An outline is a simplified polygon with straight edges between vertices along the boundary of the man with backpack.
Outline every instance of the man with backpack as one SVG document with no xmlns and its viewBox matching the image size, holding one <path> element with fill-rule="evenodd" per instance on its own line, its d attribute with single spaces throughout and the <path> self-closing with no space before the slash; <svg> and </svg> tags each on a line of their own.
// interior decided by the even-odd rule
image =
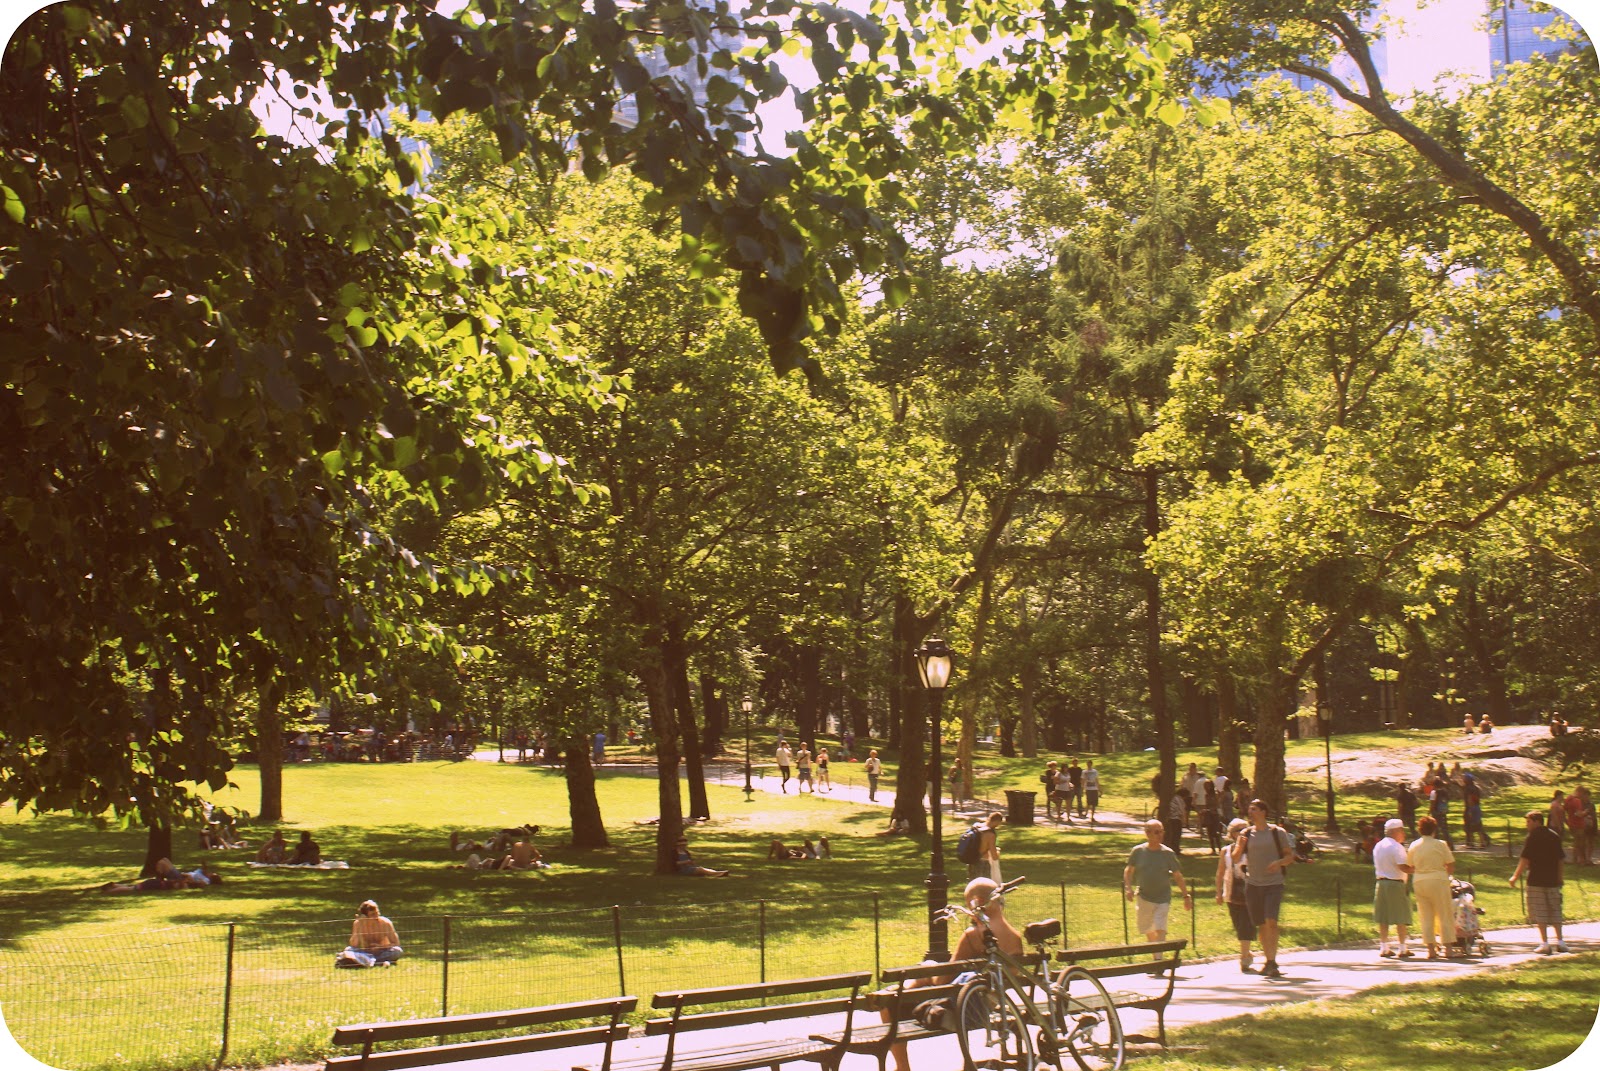
<svg viewBox="0 0 1600 1071">
<path fill-rule="evenodd" d="M 1244 834 L 1246 877 L 1246 902 L 1252 922 L 1257 928 L 1265 960 L 1261 973 L 1265 978 L 1281 978 L 1282 974 L 1276 962 L 1278 939 L 1278 918 L 1285 886 L 1285 869 L 1295 861 L 1293 841 L 1281 827 L 1268 823 L 1268 808 L 1262 800 L 1254 799 L 1247 806 L 1247 816 L 1251 824 Z"/>
<path fill-rule="evenodd" d="M 967 865 L 968 881 L 980 877 L 990 878 L 998 883 L 999 863 L 998 859 L 997 830 L 1004 819 L 1004 813 L 997 811 L 991 813 L 984 822 L 972 824 L 959 838 L 956 848 L 957 859 Z"/>
</svg>

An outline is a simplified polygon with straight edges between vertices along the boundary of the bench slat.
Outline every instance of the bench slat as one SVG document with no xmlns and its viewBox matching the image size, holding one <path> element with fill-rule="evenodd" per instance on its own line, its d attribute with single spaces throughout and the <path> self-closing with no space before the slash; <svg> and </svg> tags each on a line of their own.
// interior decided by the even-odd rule
<svg viewBox="0 0 1600 1071">
<path fill-rule="evenodd" d="M 879 976 L 880 984 L 887 985 L 936 976 L 954 971 L 958 974 L 967 971 L 976 971 L 985 965 L 986 959 L 967 959 L 943 963 L 923 964 L 908 967 L 887 969 L 881 972 Z"/>
<path fill-rule="evenodd" d="M 1106 946 L 1058 950 L 1056 954 L 1056 962 L 1073 963 L 1088 960 L 1137 956 L 1142 955 L 1147 959 L 1154 954 L 1180 952 L 1187 947 L 1187 939 L 1179 939 L 1160 942 L 1117 946 Z"/>
<path fill-rule="evenodd" d="M 673 1071 L 742 1071 L 805 1059 L 821 1062 L 824 1055 L 834 1050 L 837 1046 L 812 1040 L 788 1039 L 775 1042 L 759 1042 L 674 1054 L 671 1065 Z M 652 1071 L 663 1066 L 664 1056 L 656 1055 L 612 1061 L 610 1071 Z M 577 1065 L 572 1071 L 600 1071 L 600 1063 Z"/>
<path fill-rule="evenodd" d="M 350 1068 L 365 1071 L 384 1071 L 535 1052 L 622 1040 L 628 1036 L 628 1027 L 623 1023 L 615 1027 L 607 1026 L 505 1038 L 451 1044 L 426 1048 L 399 1050 L 335 1057 L 327 1062 L 328 1071 Z"/>
<path fill-rule="evenodd" d="M 1083 965 L 1081 969 L 1101 980 L 1112 978 L 1136 975 L 1148 975 L 1153 976 L 1177 969 L 1181 962 L 1176 959 L 1156 961 L 1146 961 L 1141 963 L 1097 966 Z"/>
<path fill-rule="evenodd" d="M 850 1011 L 856 1002 L 847 996 L 840 998 L 684 1015 L 675 1019 L 667 1018 L 647 1020 L 645 1032 L 647 1036 L 657 1036 L 668 1033 L 738 1026 L 783 1019 Z"/>
<path fill-rule="evenodd" d="M 652 998 L 652 1007 L 657 1009 L 704 1004 L 766 999 L 774 997 L 860 987 L 871 978 L 870 972 L 853 973 L 768 983 L 692 990 L 682 990 L 658 992 Z"/>
<path fill-rule="evenodd" d="M 333 1044 L 406 1040 L 422 1037 L 434 1037 L 483 1031 L 514 1029 L 530 1025 L 627 1014 L 637 1008 L 638 998 L 632 996 L 507 1011 L 354 1025 L 337 1028 L 333 1036 Z"/>
</svg>

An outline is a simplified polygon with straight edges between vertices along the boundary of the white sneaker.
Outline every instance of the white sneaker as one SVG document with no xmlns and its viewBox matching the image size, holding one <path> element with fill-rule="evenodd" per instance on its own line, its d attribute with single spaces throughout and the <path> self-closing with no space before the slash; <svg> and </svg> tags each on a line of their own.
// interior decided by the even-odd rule
<svg viewBox="0 0 1600 1071">
<path fill-rule="evenodd" d="M 1554 951 L 1562 953 L 1569 953 L 1571 949 L 1564 940 L 1558 940 L 1554 945 Z"/>
<path fill-rule="evenodd" d="M 1534 949 L 1536 954 L 1549 954 L 1551 951 L 1551 947 L 1548 943 L 1542 942 Z"/>
</svg>

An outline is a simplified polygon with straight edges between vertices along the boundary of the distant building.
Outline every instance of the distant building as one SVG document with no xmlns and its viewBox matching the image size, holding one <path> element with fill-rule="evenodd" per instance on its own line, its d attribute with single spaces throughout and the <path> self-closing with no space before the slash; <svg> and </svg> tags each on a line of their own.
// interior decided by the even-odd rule
<svg viewBox="0 0 1600 1071">
<path fill-rule="evenodd" d="M 1491 73 L 1498 78 L 1508 64 L 1530 60 L 1536 56 L 1554 56 L 1567 47 L 1565 42 L 1552 40 L 1539 33 L 1563 16 L 1556 10 L 1534 11 L 1516 0 L 1490 0 L 1489 12 L 1493 23 L 1488 34 Z"/>
</svg>

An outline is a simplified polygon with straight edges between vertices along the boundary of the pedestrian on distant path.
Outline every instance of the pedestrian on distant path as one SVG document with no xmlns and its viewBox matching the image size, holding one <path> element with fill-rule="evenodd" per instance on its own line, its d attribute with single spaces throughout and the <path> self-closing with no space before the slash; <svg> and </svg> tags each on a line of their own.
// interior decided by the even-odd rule
<svg viewBox="0 0 1600 1071">
<path fill-rule="evenodd" d="M 1068 771 L 1072 796 L 1071 804 L 1078 817 L 1087 817 L 1083 807 L 1083 770 L 1075 756 L 1068 766 Z"/>
<path fill-rule="evenodd" d="M 593 735 L 592 750 L 592 762 L 596 765 L 603 765 L 605 761 L 605 749 L 607 741 L 607 737 L 604 731 L 598 731 Z"/>
<path fill-rule="evenodd" d="M 1091 758 L 1083 772 L 1083 783 L 1087 816 L 1092 824 L 1095 820 L 1097 807 L 1100 796 L 1101 788 L 1099 772 L 1094 769 L 1094 762 Z"/>
<path fill-rule="evenodd" d="M 1268 806 L 1258 798 L 1249 802 L 1246 811 L 1251 824 L 1241 837 L 1246 863 L 1246 900 L 1252 922 L 1257 927 L 1265 960 L 1261 974 L 1269 978 L 1281 978 L 1282 973 L 1276 962 L 1278 939 L 1278 920 L 1286 882 L 1285 871 L 1295 861 L 1293 839 L 1279 826 L 1268 823 Z"/>
<path fill-rule="evenodd" d="M 1224 826 L 1229 824 L 1236 818 L 1230 787 L 1231 782 L 1223 767 L 1219 765 L 1211 782 L 1214 787 L 1220 819 Z"/>
<path fill-rule="evenodd" d="M 1390 818 L 1385 822 L 1382 839 L 1373 845 L 1372 854 L 1375 874 L 1374 919 L 1380 934 L 1380 958 L 1413 958 L 1414 954 L 1407 948 L 1408 934 L 1413 915 L 1405 881 L 1414 869 L 1407 860 L 1405 824 L 1399 818 Z M 1389 940 L 1390 926 L 1396 928 L 1397 946 L 1391 947 Z"/>
<path fill-rule="evenodd" d="M 1591 789 L 1587 786 L 1577 786 L 1574 795 L 1580 800 L 1579 817 L 1573 828 L 1574 852 L 1574 862 L 1578 865 L 1592 865 L 1597 827 L 1597 812 Z"/>
<path fill-rule="evenodd" d="M 864 765 L 869 784 L 869 800 L 875 802 L 882 768 L 882 764 L 876 749 L 870 749 L 868 757 Z"/>
<path fill-rule="evenodd" d="M 1167 819 L 1165 823 L 1164 843 L 1176 854 L 1181 854 L 1181 837 L 1186 824 L 1189 806 L 1187 789 L 1179 788 L 1169 800 Z"/>
<path fill-rule="evenodd" d="M 1123 874 L 1123 892 L 1128 901 L 1137 903 L 1137 928 L 1152 943 L 1166 940 L 1174 881 L 1183 897 L 1186 909 L 1193 911 L 1192 893 L 1187 888 L 1177 853 L 1163 843 L 1164 830 L 1162 821 L 1150 819 L 1144 825 L 1145 842 L 1133 848 Z"/>
<path fill-rule="evenodd" d="M 1241 835 L 1249 824 L 1244 818 L 1235 818 L 1230 821 L 1226 833 L 1226 842 L 1219 857 L 1215 882 L 1217 904 L 1226 903 L 1239 945 L 1239 962 L 1242 973 L 1253 973 L 1251 944 L 1256 940 L 1257 930 L 1251 919 L 1245 896 L 1246 876 Z"/>
<path fill-rule="evenodd" d="M 786 743 L 780 739 L 777 747 L 775 756 L 781 777 L 781 789 L 783 793 L 787 794 L 787 785 L 791 776 L 791 769 L 793 762 L 793 753 Z"/>
<path fill-rule="evenodd" d="M 1047 808 L 1047 819 L 1056 819 L 1056 782 L 1058 774 L 1058 762 L 1050 760 L 1038 778 L 1042 786 Z"/>
<path fill-rule="evenodd" d="M 1408 832 L 1415 829 L 1416 821 L 1416 813 L 1419 801 L 1415 793 L 1407 783 L 1402 783 L 1396 793 L 1396 801 L 1400 819 L 1404 824 Z"/>
<path fill-rule="evenodd" d="M 809 788 L 815 795 L 815 786 L 812 780 L 812 755 L 803 741 L 796 756 L 797 778 L 797 792 Z"/>
<path fill-rule="evenodd" d="M 1429 816 L 1434 820 L 1437 837 L 1448 847 L 1453 848 L 1453 841 L 1450 835 L 1448 825 L 1448 805 L 1450 793 L 1450 780 L 1441 772 L 1444 764 L 1440 763 L 1441 773 L 1436 776 L 1429 792 Z"/>
<path fill-rule="evenodd" d="M 1547 827 L 1545 815 L 1536 809 L 1526 814 L 1527 833 L 1517 866 L 1508 882 L 1514 888 L 1519 878 L 1526 872 L 1526 892 L 1528 919 L 1539 931 L 1540 942 L 1535 951 L 1541 954 L 1571 951 L 1564 940 L 1562 892 L 1565 857 L 1560 837 Z M 1549 941 L 1549 929 L 1554 931 L 1555 942 Z"/>
<path fill-rule="evenodd" d="M 831 792 L 832 788 L 829 766 L 830 760 L 826 747 L 819 747 L 816 763 L 817 771 L 817 786 Z"/>
<path fill-rule="evenodd" d="M 1056 805 L 1057 817 L 1070 825 L 1072 821 L 1073 781 L 1067 769 L 1058 768 L 1055 773 L 1051 794 Z"/>
<path fill-rule="evenodd" d="M 1468 848 L 1473 847 L 1475 839 L 1483 847 L 1489 847 L 1489 840 L 1483 824 L 1481 787 L 1472 773 L 1464 774 L 1462 815 L 1464 844 Z"/>
<path fill-rule="evenodd" d="M 1441 958 L 1440 944 L 1444 958 L 1451 958 L 1451 950 L 1455 942 L 1454 912 L 1451 904 L 1450 881 L 1454 868 L 1454 857 L 1449 845 L 1435 838 L 1439 826 L 1432 816 L 1425 816 L 1418 821 L 1419 838 L 1407 849 L 1407 861 L 1412 867 L 1413 887 L 1417 903 L 1420 935 L 1428 947 L 1428 959 Z"/>
</svg>

